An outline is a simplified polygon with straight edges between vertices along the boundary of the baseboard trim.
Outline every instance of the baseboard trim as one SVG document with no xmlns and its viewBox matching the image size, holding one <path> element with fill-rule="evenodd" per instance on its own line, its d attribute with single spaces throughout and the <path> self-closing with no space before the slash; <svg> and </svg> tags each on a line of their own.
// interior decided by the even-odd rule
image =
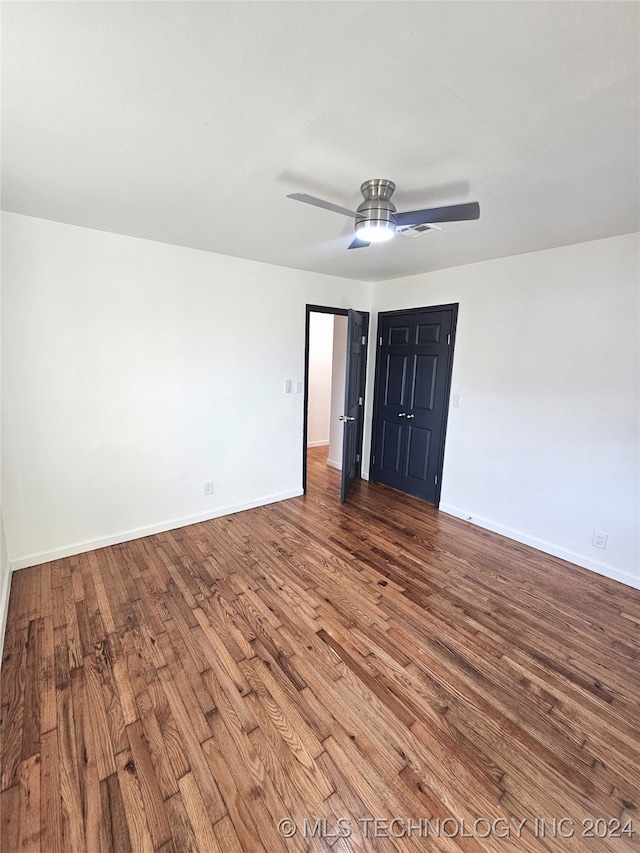
<svg viewBox="0 0 640 853">
<path fill-rule="evenodd" d="M 323 446 L 328 446 L 330 442 L 328 441 L 330 440 L 319 440 L 321 441 L 317 441 L 309 442 L 307 444 L 307 448 L 311 448 Z"/>
<path fill-rule="evenodd" d="M 16 570 L 117 544 L 206 521 L 303 495 L 302 488 L 265 496 L 259 499 L 236 505 L 226 506 L 187 516 L 115 533 L 110 535 L 67 545 L 44 551 L 29 554 L 10 559 L 12 570 Z"/>
<path fill-rule="evenodd" d="M 341 462 L 337 462 L 328 458 L 326 463 L 327 465 L 340 471 L 342 470 L 342 466 Z"/>
<path fill-rule="evenodd" d="M 441 503 L 439 507 L 441 511 L 526 545 L 619 582 L 636 589 L 640 589 L 640 575 L 636 576 L 569 550 L 513 529 L 488 519 L 450 505 Z"/>
<path fill-rule="evenodd" d="M 8 611 L 9 599 L 10 595 L 11 577 L 13 569 L 12 565 L 9 563 L 6 570 L 3 575 L 0 590 L 0 661 L 2 658 Z"/>
</svg>

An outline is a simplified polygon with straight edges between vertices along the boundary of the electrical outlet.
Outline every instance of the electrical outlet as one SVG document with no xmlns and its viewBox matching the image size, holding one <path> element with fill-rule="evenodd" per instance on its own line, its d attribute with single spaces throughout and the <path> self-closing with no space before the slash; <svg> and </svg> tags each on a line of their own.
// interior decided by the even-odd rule
<svg viewBox="0 0 640 853">
<path fill-rule="evenodd" d="M 213 494 L 213 481 L 206 481 L 204 484 L 203 490 L 205 495 L 209 495 Z"/>
<path fill-rule="evenodd" d="M 461 407 L 461 395 L 457 394 L 456 394 L 454 395 L 453 396 L 452 403 L 453 407 Z"/>
<path fill-rule="evenodd" d="M 593 534 L 592 544 L 593 546 L 604 550 L 607 546 L 608 534 L 601 531 L 595 530 Z"/>
</svg>

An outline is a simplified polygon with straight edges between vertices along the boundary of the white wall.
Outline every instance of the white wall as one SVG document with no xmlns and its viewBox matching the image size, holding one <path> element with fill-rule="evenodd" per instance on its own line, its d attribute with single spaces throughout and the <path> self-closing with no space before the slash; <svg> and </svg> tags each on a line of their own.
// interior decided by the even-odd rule
<svg viewBox="0 0 640 853">
<path fill-rule="evenodd" d="M 330 426 L 330 438 L 327 464 L 339 470 L 342 470 L 342 457 L 344 425 L 339 419 L 340 414 L 344 414 L 345 399 L 346 360 L 348 317 L 336 314 L 333 318 L 333 342 Z"/>
<path fill-rule="evenodd" d="M 331 396 L 333 334 L 333 315 L 313 312 L 310 315 L 309 341 L 308 420 L 307 446 L 312 447 L 329 444 L 329 432 Z"/>
<path fill-rule="evenodd" d="M 443 478 L 441 509 L 640 588 L 639 521 L 639 281 L 638 234 L 618 237 L 450 269 L 381 284 L 374 289 L 373 312 L 456 302 L 460 305 L 451 394 L 461 394 L 462 408 L 450 408 Z M 595 529 L 608 533 L 607 550 L 593 548 L 592 537 Z M 369 361 L 372 380 L 375 355 Z"/>
<path fill-rule="evenodd" d="M 295 394 L 295 382 L 303 379 L 305 310 L 306 303 L 369 309 L 371 285 L 11 214 L 3 214 L 3 505 L 9 557 L 16 567 L 301 493 L 303 394 Z M 203 482 L 214 481 L 214 495 L 203 495 Z M 294 381 L 294 394 L 285 394 L 285 379 Z"/>
</svg>

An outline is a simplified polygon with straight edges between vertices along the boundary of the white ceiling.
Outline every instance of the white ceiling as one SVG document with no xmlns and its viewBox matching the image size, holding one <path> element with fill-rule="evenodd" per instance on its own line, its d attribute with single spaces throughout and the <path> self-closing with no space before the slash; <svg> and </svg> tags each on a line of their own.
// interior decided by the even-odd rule
<svg viewBox="0 0 640 853">
<path fill-rule="evenodd" d="M 633 2 L 317 2 L 2 2 L 3 209 L 28 215 L 298 268 L 373 281 L 635 231 L 639 228 L 639 3 Z M 398 210 L 479 200 L 481 220 L 444 225 L 441 232 L 351 251 L 352 220 L 285 198 L 289 192 L 306 192 L 353 209 L 360 201 L 359 184 L 374 176 L 394 180 Z"/>
</svg>

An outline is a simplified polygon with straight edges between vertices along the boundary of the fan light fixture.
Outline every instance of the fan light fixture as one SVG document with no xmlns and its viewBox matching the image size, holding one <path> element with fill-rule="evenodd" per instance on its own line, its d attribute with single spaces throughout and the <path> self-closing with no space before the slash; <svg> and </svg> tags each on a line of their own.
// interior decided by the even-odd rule
<svg viewBox="0 0 640 853">
<path fill-rule="evenodd" d="M 389 200 L 395 189 L 395 184 L 391 181 L 384 179 L 373 179 L 362 184 L 361 189 L 365 200 L 358 206 L 356 213 L 355 231 L 357 240 L 369 243 L 377 243 L 389 241 L 393 238 L 396 230 L 396 223 L 394 215 L 396 211 L 395 205 Z"/>
<path fill-rule="evenodd" d="M 365 221 L 361 223 L 356 223 L 355 228 L 357 239 L 371 243 L 387 242 L 395 236 L 396 227 L 394 223 L 383 221 Z"/>
<path fill-rule="evenodd" d="M 454 222 L 479 219 L 480 209 L 478 202 L 471 202 L 441 207 L 410 211 L 398 212 L 391 198 L 395 190 L 395 183 L 386 179 L 371 179 L 360 185 L 364 201 L 360 203 L 355 211 L 304 193 L 288 194 L 289 198 L 329 210 L 354 219 L 355 237 L 348 247 L 350 249 L 365 247 L 372 243 L 387 242 L 393 238 L 398 229 L 405 232 L 414 227 L 416 233 L 438 227 L 432 223 Z"/>
</svg>

